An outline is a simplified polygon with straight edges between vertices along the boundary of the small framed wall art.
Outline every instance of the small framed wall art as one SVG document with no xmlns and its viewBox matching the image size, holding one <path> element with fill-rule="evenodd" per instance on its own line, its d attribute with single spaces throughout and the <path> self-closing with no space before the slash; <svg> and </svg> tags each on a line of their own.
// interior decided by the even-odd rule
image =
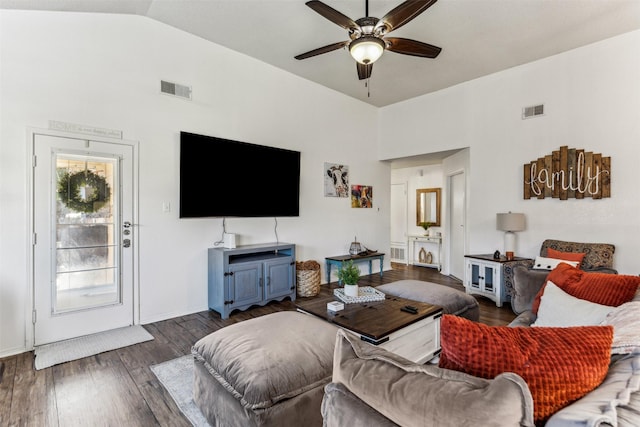
<svg viewBox="0 0 640 427">
<path fill-rule="evenodd" d="M 344 198 L 349 197 L 349 167 L 346 165 L 324 162 L 324 197 L 342 197 Z"/>
<path fill-rule="evenodd" d="M 373 204 L 373 193 L 372 186 L 358 185 L 351 185 L 351 202 L 352 208 L 372 208 Z"/>
</svg>

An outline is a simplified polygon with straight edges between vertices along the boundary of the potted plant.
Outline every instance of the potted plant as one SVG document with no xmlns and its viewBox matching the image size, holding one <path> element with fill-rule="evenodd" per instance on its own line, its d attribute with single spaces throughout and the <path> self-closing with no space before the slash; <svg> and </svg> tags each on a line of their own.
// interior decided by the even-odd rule
<svg viewBox="0 0 640 427">
<path fill-rule="evenodd" d="M 357 283 L 360 277 L 360 271 L 358 267 L 353 263 L 353 259 L 343 263 L 338 270 L 337 275 L 338 279 L 344 284 L 344 289 L 345 295 L 355 297 L 359 296 L 359 291 Z"/>
<path fill-rule="evenodd" d="M 425 236 L 428 236 L 429 234 L 429 228 L 434 225 L 434 223 L 429 221 L 425 222 L 421 222 L 419 225 L 423 227 L 425 231 Z"/>
</svg>

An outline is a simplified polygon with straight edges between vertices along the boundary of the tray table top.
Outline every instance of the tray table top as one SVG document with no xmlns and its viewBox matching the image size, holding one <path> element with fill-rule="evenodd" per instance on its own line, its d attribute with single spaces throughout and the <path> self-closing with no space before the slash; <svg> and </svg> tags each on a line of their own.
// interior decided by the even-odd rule
<svg viewBox="0 0 640 427">
<path fill-rule="evenodd" d="M 309 300 L 296 302 L 297 310 L 314 315 L 336 325 L 364 336 L 375 342 L 382 340 L 387 336 L 415 322 L 430 316 L 442 314 L 442 307 L 389 295 L 386 295 L 384 300 L 378 301 L 346 304 L 343 310 L 336 312 L 327 311 L 327 303 L 338 299 L 332 296 L 320 296 Z M 418 310 L 417 314 L 408 313 L 400 310 L 406 305 L 415 306 Z"/>
</svg>

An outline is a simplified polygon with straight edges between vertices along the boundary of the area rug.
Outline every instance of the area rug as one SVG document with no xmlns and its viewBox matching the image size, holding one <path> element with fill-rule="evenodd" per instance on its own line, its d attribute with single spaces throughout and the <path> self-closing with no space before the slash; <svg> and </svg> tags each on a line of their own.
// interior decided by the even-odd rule
<svg viewBox="0 0 640 427">
<path fill-rule="evenodd" d="M 171 396 L 179 408 L 192 425 L 196 427 L 208 427 L 210 426 L 205 418 L 193 400 L 193 383 L 194 377 L 193 356 L 189 355 L 151 366 L 150 368 Z"/>
<path fill-rule="evenodd" d="M 58 364 L 91 356 L 104 352 L 155 339 L 141 325 L 135 325 L 71 339 L 35 347 L 35 369 L 38 370 L 53 366 Z"/>
</svg>

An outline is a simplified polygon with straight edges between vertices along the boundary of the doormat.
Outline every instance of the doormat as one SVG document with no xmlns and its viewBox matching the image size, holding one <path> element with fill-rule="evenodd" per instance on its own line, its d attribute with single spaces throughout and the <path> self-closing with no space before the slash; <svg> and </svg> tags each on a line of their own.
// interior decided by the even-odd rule
<svg viewBox="0 0 640 427">
<path fill-rule="evenodd" d="M 154 339 L 141 325 L 135 325 L 111 330 L 95 334 L 75 338 L 35 347 L 34 351 L 35 357 L 35 369 L 38 370 L 53 366 L 62 363 L 87 357 Z"/>
<path fill-rule="evenodd" d="M 193 355 L 187 355 L 158 364 L 149 367 L 171 396 L 180 410 L 191 423 L 194 427 L 209 427 L 208 422 L 193 400 L 193 386 L 194 376 Z"/>
</svg>

